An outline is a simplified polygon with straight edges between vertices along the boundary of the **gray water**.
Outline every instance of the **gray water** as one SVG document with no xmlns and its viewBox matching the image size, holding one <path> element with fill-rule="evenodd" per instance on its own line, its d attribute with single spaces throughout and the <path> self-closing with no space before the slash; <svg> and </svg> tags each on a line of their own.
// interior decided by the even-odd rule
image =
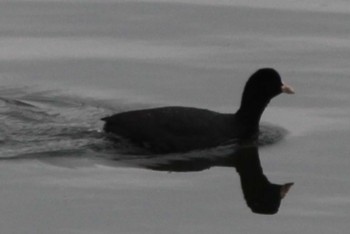
<svg viewBox="0 0 350 234">
<path fill-rule="evenodd" d="M 30 1 L 0 1 L 0 177 L 0 233 L 202 233 L 347 233 L 349 228 L 350 186 L 348 165 L 350 132 L 349 117 L 350 113 L 349 50 L 349 19 L 350 6 L 340 1 L 331 4 L 321 0 L 306 4 L 302 2 L 284 4 L 270 0 L 264 6 L 248 1 L 221 1 L 216 4 L 209 1 L 120 1 L 116 0 L 104 1 Z M 168 155 L 157 160 L 131 153 L 128 145 L 113 146 L 105 139 L 100 118 L 121 111 L 158 106 L 179 105 L 206 108 L 222 112 L 234 112 L 238 107 L 242 89 L 247 78 L 257 69 L 265 66 L 277 68 L 285 82 L 293 86 L 297 92 L 294 96 L 280 95 L 271 102 L 263 116 L 263 133 L 259 147 L 259 155 L 264 174 L 274 183 L 294 182 L 295 184 L 282 202 L 278 214 L 271 216 L 253 214 L 243 199 L 239 177 L 235 169 L 218 163 L 219 159 L 226 156 L 228 149 L 215 149 L 182 155 Z M 179 159 L 186 161 L 210 160 L 211 165 L 195 172 L 172 172 L 156 171 L 154 165 L 163 165 Z"/>
</svg>

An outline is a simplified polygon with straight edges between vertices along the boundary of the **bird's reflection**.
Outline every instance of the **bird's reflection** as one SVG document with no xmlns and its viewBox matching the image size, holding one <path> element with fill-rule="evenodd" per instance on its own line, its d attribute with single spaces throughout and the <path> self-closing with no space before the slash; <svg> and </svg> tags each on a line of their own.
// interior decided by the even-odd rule
<svg viewBox="0 0 350 234">
<path fill-rule="evenodd" d="M 254 213 L 265 214 L 274 214 L 278 212 L 282 200 L 286 195 L 293 183 L 279 184 L 275 184 L 270 182 L 263 172 L 259 156 L 258 147 L 254 144 L 243 144 L 235 148 L 234 152 L 223 155 L 212 157 L 207 157 L 203 155 L 188 155 L 181 157 L 177 155 L 166 157 L 157 157 L 140 160 L 133 160 L 133 163 L 145 168 L 158 171 L 181 172 L 199 171 L 207 169 L 214 166 L 230 167 L 234 167 L 238 173 L 240 178 L 241 186 L 245 200 L 248 206 Z"/>
<path fill-rule="evenodd" d="M 289 183 L 281 185 L 277 184 L 271 183 L 264 174 L 261 165 L 260 161 L 257 147 L 240 147 L 237 153 L 236 157 L 236 161 L 234 165 L 240 177 L 241 185 L 246 202 L 253 212 L 263 214 L 273 214 L 277 213 L 281 203 L 281 201 L 285 196 L 289 190 L 293 183 Z"/>
<path fill-rule="evenodd" d="M 95 161 L 84 157 L 74 157 L 70 158 L 66 161 L 59 155 L 56 157 L 51 157 L 35 155 L 31 157 L 27 156 L 21 159 L 27 159 L 34 158 L 41 161 L 55 166 L 73 168 L 90 166 L 101 164 L 118 167 L 123 166 L 139 167 L 152 170 L 172 172 L 192 172 L 205 170 L 215 166 L 224 167 L 232 167 L 236 169 L 240 178 L 241 186 L 244 198 L 248 206 L 254 213 L 263 214 L 277 214 L 282 200 L 287 194 L 293 183 L 279 184 L 271 183 L 265 175 L 264 175 L 259 156 L 258 148 L 256 144 L 250 142 L 226 148 L 220 150 L 216 149 L 212 151 L 208 150 L 197 152 L 192 152 L 185 154 L 149 155 L 133 155 L 113 154 L 109 152 L 107 157 L 97 157 Z"/>
</svg>

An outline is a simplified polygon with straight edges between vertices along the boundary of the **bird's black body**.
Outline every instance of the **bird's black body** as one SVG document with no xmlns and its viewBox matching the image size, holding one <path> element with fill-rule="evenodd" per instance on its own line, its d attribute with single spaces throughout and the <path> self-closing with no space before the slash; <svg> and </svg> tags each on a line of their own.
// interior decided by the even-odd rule
<svg viewBox="0 0 350 234">
<path fill-rule="evenodd" d="M 217 112 L 201 109 L 185 107 L 165 107 L 159 108 L 131 111 L 118 114 L 103 119 L 106 123 L 103 129 L 107 132 L 116 133 L 121 136 L 131 140 L 139 145 L 146 147 L 156 152 L 182 152 L 202 148 L 204 144 L 207 148 L 223 144 L 233 138 L 237 137 L 237 133 L 235 130 L 234 118 L 232 114 L 222 114 Z"/>
<path fill-rule="evenodd" d="M 246 85 L 243 94 L 240 109 L 234 114 L 220 113 L 204 109 L 185 107 L 165 107 L 131 111 L 117 114 L 101 119 L 105 121 L 104 130 L 105 132 L 114 134 L 127 139 L 154 152 L 159 153 L 182 152 L 193 150 L 213 147 L 224 144 L 235 139 L 244 139 L 251 138 L 257 135 L 260 118 L 265 108 L 271 99 L 282 92 L 281 88 L 283 84 L 279 75 L 275 70 L 267 68 L 259 70 L 251 76 Z"/>
</svg>

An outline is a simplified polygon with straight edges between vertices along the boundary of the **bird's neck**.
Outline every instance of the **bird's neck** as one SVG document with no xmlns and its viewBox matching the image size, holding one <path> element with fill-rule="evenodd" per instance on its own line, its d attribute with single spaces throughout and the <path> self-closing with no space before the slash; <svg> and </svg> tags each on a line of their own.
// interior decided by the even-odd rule
<svg viewBox="0 0 350 234">
<path fill-rule="evenodd" d="M 252 125 L 259 125 L 259 124 L 264 108 L 260 108 L 256 107 L 253 109 L 240 108 L 237 112 L 236 115 L 238 119 L 240 122 Z"/>
<path fill-rule="evenodd" d="M 243 103 L 236 113 L 236 119 L 239 123 L 242 126 L 248 131 L 251 133 L 255 133 L 258 131 L 259 127 L 259 123 L 262 115 L 268 103 L 268 101 L 264 101 L 258 100 L 259 101 L 248 103 Z"/>
</svg>

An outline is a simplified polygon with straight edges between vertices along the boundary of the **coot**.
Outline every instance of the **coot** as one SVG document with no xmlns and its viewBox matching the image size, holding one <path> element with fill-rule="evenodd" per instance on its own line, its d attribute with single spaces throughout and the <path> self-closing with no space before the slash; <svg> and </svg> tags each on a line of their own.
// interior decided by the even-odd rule
<svg viewBox="0 0 350 234">
<path fill-rule="evenodd" d="M 155 153 L 160 153 L 183 152 L 200 149 L 210 148 L 224 144 L 233 140 L 250 139 L 256 137 L 259 129 L 259 122 L 262 114 L 265 108 L 271 99 L 281 93 L 285 93 L 290 94 L 294 93 L 293 89 L 289 86 L 283 83 L 277 71 L 271 68 L 263 68 L 255 72 L 248 80 L 245 86 L 242 97 L 240 107 L 235 114 L 220 113 L 204 109 L 174 106 L 130 111 L 113 115 L 101 119 L 105 122 L 104 127 L 104 131 L 129 140 L 139 146 L 144 147 Z"/>
</svg>

